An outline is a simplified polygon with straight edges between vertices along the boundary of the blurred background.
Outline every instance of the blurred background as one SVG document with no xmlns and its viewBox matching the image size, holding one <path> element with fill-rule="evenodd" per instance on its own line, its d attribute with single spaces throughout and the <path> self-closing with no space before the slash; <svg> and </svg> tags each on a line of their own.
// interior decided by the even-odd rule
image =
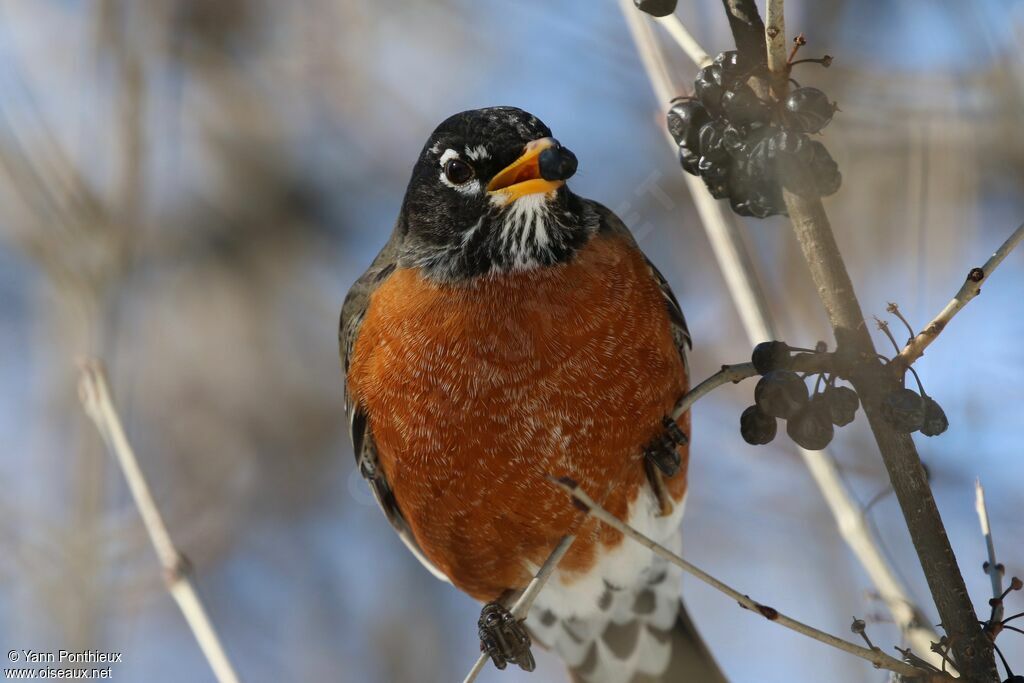
<svg viewBox="0 0 1024 683">
<path fill-rule="evenodd" d="M 416 154 L 435 125 L 454 111 L 514 103 L 540 116 L 581 160 L 573 188 L 610 206 L 626 219 L 683 303 L 694 338 L 694 377 L 749 357 L 749 347 L 661 128 L 663 104 L 655 101 L 616 3 L 440 0 L 151 0 L 0 1 L 0 436 L 0 644 L 9 649 L 103 648 L 124 652 L 114 680 L 152 683 L 214 680 L 161 579 L 159 568 L 122 479 L 76 399 L 77 362 L 88 355 L 103 358 L 129 434 L 174 537 L 195 566 L 199 590 L 244 681 L 460 681 L 476 656 L 477 604 L 424 571 L 393 534 L 354 468 L 343 412 L 335 324 L 344 293 L 388 237 Z M 825 89 L 841 106 L 825 140 L 844 173 L 843 188 L 826 202 L 867 316 L 896 301 L 915 326 L 926 323 L 1023 218 L 1024 3 L 1004 0 L 790 1 L 788 30 L 807 34 L 806 56 L 834 55 L 834 67 L 798 66 L 797 80 Z M 866 617 L 873 641 L 887 647 L 899 640 L 788 439 L 754 449 L 738 436 L 738 414 L 751 400 L 752 385 L 720 390 L 695 408 L 691 492 L 683 528 L 686 557 L 753 596 L 828 631 L 846 633 L 852 615 Z M 990 596 L 972 495 L 975 476 L 986 484 L 997 548 L 1009 574 L 1024 574 L 1024 424 L 1024 253 L 1015 253 L 917 365 L 927 389 L 945 408 L 952 426 L 942 437 L 917 439 L 972 595 L 981 610 Z M 723 667 L 735 681 L 885 681 L 886 674 L 753 616 L 701 584 L 685 583 L 686 600 Z M 748 222 L 748 240 L 786 340 L 798 346 L 833 340 L 785 220 Z M 862 418 L 837 434 L 833 450 L 883 544 L 930 620 L 938 621 L 877 452 Z M 680 2 L 679 16 L 712 54 L 732 46 L 719 1 Z M 542 653 L 537 674 L 485 672 L 484 681 L 563 681 L 564 671 L 554 657 Z M 1024 638 L 1008 632 L 998 641 L 1012 664 L 1024 671 Z M 672 47 L 680 94 L 696 70 Z"/>
</svg>

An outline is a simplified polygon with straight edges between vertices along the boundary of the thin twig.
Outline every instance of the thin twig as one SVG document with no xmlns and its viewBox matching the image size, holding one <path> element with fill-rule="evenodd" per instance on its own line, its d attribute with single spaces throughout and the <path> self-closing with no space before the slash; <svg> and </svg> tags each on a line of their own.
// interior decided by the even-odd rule
<svg viewBox="0 0 1024 683">
<path fill-rule="evenodd" d="M 791 618 L 766 605 L 759 603 L 722 582 L 620 520 L 598 504 L 580 487 L 574 482 L 549 476 L 549 481 L 565 491 L 587 508 L 589 514 L 651 550 L 657 555 L 674 564 L 696 578 L 735 600 L 743 607 L 785 627 L 838 649 L 871 662 L 876 666 L 908 676 L 920 676 L 929 674 L 880 651 L 865 648 Z M 930 680 L 955 680 L 946 676 Z"/>
<path fill-rule="evenodd" d="M 990 624 L 995 624 L 1001 621 L 1004 614 L 1004 607 L 1001 599 L 1003 595 L 1002 572 L 996 558 L 995 548 L 985 498 L 984 489 L 979 479 L 976 479 L 975 491 L 976 495 L 976 510 L 981 528 L 987 547 L 988 560 L 985 571 L 989 575 L 992 587 L 993 597 L 995 601 L 992 605 Z"/>
<path fill-rule="evenodd" d="M 188 574 L 188 563 L 182 554 L 176 549 L 152 495 L 111 399 L 104 371 L 97 361 L 87 361 L 83 364 L 79 387 L 79 396 L 86 413 L 94 422 L 101 436 L 123 471 L 132 496 L 164 572 L 164 578 L 169 592 L 178 604 L 210 665 L 219 683 L 238 683 L 239 679 L 225 651 Z"/>
<path fill-rule="evenodd" d="M 769 70 L 775 76 L 774 83 L 784 88 L 788 80 L 789 68 L 789 59 L 786 52 L 787 42 L 783 0 L 767 0 L 765 16 L 765 36 L 767 47 L 767 58 Z"/>
<path fill-rule="evenodd" d="M 859 395 L 902 511 L 942 623 L 952 645 L 958 667 L 967 679 L 993 680 L 997 675 L 992 643 L 978 626 L 977 617 L 915 446 L 909 435 L 897 433 L 882 415 L 881 404 L 883 396 L 894 389 L 894 380 L 888 370 L 866 360 L 875 358 L 876 351 L 866 326 L 861 308 L 821 200 L 815 192 L 794 192 L 784 187 L 783 196 L 796 238 L 800 246 L 836 337 L 837 346 L 852 358 L 861 359 L 851 381 Z M 796 188 L 815 188 L 814 180 L 808 169 L 794 163 L 788 170 Z M 779 51 L 772 63 L 785 63 L 785 50 L 772 43 L 767 48 Z"/>
<path fill-rule="evenodd" d="M 815 483 L 829 507 L 841 536 L 859 561 L 911 646 L 938 664 L 942 660 L 930 650 L 930 644 L 939 638 L 914 605 L 908 593 L 879 546 L 865 519 L 860 505 L 840 475 L 835 459 L 826 451 L 811 451 L 800 448 L 799 452 Z M 716 259 L 751 345 L 777 337 L 770 310 L 763 288 L 757 280 L 753 264 L 740 232 L 724 203 L 714 200 L 698 177 L 683 174 Z M 668 70 L 648 24 L 628 0 L 621 0 L 621 7 L 658 102 L 667 103 L 675 93 L 667 76 Z M 663 128 L 669 146 L 674 152 L 677 146 Z"/>
<path fill-rule="evenodd" d="M 699 44 L 676 14 L 672 14 L 656 20 L 664 27 L 671 37 L 683 51 L 699 68 L 711 63 L 712 59 L 704 48 Z"/>
<path fill-rule="evenodd" d="M 511 608 L 509 612 L 517 619 L 525 619 L 536 598 L 576 538 L 574 535 L 566 535 L 559 542 L 523 592 Z M 489 657 L 482 652 L 465 678 L 463 683 L 472 683 L 483 669 Z"/>
<path fill-rule="evenodd" d="M 904 368 L 912 364 L 923 355 L 925 349 L 936 339 L 953 317 L 981 292 L 981 286 L 1012 250 L 1024 240 L 1024 224 L 1021 224 L 994 253 L 982 267 L 972 269 L 968 274 L 963 285 L 955 296 L 935 318 L 901 350 L 893 365 L 898 368 Z"/>
<path fill-rule="evenodd" d="M 696 401 L 705 396 L 715 389 L 728 383 L 735 383 L 757 375 L 757 371 L 752 363 L 740 363 L 742 364 L 728 365 L 724 366 L 717 372 L 701 382 L 683 396 L 677 404 L 672 415 L 673 420 L 678 420 L 685 412 L 689 410 Z"/>
</svg>

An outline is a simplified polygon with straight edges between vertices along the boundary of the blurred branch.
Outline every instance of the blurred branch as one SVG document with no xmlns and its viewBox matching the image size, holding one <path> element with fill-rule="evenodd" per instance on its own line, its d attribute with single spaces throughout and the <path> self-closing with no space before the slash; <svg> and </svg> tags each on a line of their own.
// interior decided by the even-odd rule
<svg viewBox="0 0 1024 683">
<path fill-rule="evenodd" d="M 758 603 L 745 594 L 741 593 L 692 564 L 620 520 L 598 504 L 575 482 L 566 478 L 560 479 L 549 476 L 549 481 L 565 491 L 586 508 L 589 514 L 651 550 L 657 555 L 670 562 L 701 581 L 738 602 L 740 606 L 761 615 L 771 621 L 818 641 L 871 662 L 876 666 L 910 677 L 924 677 L 920 680 L 935 681 L 945 681 L 956 680 L 947 675 L 919 669 L 884 653 L 878 648 L 868 649 L 817 629 L 787 616 L 772 607 Z"/>
<path fill-rule="evenodd" d="M 901 372 L 923 355 L 925 349 L 936 339 L 953 317 L 981 292 L 981 285 L 1001 263 L 1011 251 L 1024 240 L 1024 224 L 1021 224 L 980 268 L 973 268 L 968 274 L 963 285 L 955 296 L 935 318 L 901 350 L 894 362 L 897 369 Z"/>
<path fill-rule="evenodd" d="M 87 361 L 83 364 L 79 387 L 79 397 L 88 416 L 92 419 L 108 448 L 116 458 L 124 474 L 134 501 L 138 509 L 164 572 L 164 577 L 168 590 L 179 606 L 207 659 L 219 683 L 238 683 L 239 679 L 221 644 L 218 636 L 190 579 L 187 560 L 175 547 L 158 509 L 133 451 L 126 437 L 119 417 L 112 403 L 104 371 L 96 361 Z"/>
<path fill-rule="evenodd" d="M 930 650 L 931 643 L 939 640 L 938 635 L 920 615 L 868 526 L 861 507 L 843 480 L 833 457 L 826 451 L 810 451 L 802 448 L 798 451 L 834 517 L 839 533 L 859 561 L 907 639 L 908 643 L 932 663 L 941 665 L 942 659 Z M 712 198 L 698 177 L 683 174 L 718 263 L 751 345 L 776 337 L 770 309 L 763 290 L 755 275 L 754 267 L 742 239 L 724 204 Z M 666 103 L 674 96 L 664 61 L 648 25 L 628 0 L 620 0 L 622 10 L 659 103 Z M 677 149 L 667 130 L 663 129 L 670 147 Z"/>
<path fill-rule="evenodd" d="M 699 68 L 711 63 L 712 59 L 705 49 L 703 49 L 675 13 L 657 19 L 680 48 Z"/>
<path fill-rule="evenodd" d="M 512 616 L 521 621 L 525 619 L 536 598 L 560 562 L 575 540 L 575 535 L 566 535 L 559 542 L 523 592 L 510 609 Z M 486 653 L 481 653 L 462 683 L 473 683 L 489 659 Z"/>
<path fill-rule="evenodd" d="M 985 498 L 984 489 L 979 478 L 975 484 L 976 500 L 976 509 L 982 533 L 986 542 L 988 560 L 984 566 L 985 573 L 989 575 L 992 587 L 993 598 L 990 625 L 1001 621 L 1004 613 L 1002 600 L 1003 594 L 1003 586 L 1002 582 L 1003 568 L 997 561 L 993 538 L 991 530 Z"/>
<path fill-rule="evenodd" d="M 997 676 L 993 645 L 981 629 L 914 443 L 908 434 L 897 433 L 881 414 L 882 398 L 895 388 L 895 379 L 880 366 L 853 287 L 821 201 L 815 192 L 797 193 L 783 187 L 783 195 L 794 232 L 835 334 L 838 347 L 846 352 L 859 368 L 850 380 L 859 395 L 887 469 L 943 625 L 955 654 L 957 666 L 969 680 L 994 680 Z M 775 73 L 780 81 L 788 77 L 784 43 L 768 41 L 767 48 L 776 52 L 770 61 L 778 69 Z M 812 189 L 815 185 L 808 169 L 792 163 L 793 186 Z M 782 12 L 782 0 L 778 0 L 777 12 Z M 742 51 L 741 35 L 735 38 Z"/>
</svg>

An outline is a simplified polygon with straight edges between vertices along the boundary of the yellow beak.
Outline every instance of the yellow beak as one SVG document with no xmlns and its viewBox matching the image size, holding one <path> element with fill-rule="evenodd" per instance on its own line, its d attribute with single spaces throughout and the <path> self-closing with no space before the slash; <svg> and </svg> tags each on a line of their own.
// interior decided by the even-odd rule
<svg viewBox="0 0 1024 683">
<path fill-rule="evenodd" d="M 523 154 L 511 164 L 494 176 L 487 186 L 487 191 L 493 196 L 499 197 L 507 203 L 526 195 L 553 192 L 564 184 L 564 180 L 546 180 L 540 176 L 539 157 L 542 152 L 559 144 L 552 138 L 541 138 L 527 143 Z"/>
</svg>

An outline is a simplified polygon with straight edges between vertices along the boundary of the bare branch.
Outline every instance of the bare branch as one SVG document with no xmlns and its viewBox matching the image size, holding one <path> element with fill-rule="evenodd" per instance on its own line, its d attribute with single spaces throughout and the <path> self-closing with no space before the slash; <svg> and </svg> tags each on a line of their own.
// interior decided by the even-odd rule
<svg viewBox="0 0 1024 683">
<path fill-rule="evenodd" d="M 105 374 L 97 361 L 87 361 L 83 364 L 79 387 L 79 397 L 88 416 L 92 419 L 105 443 L 118 461 L 164 572 L 165 581 L 169 592 L 178 604 L 210 665 L 219 683 L 238 683 L 239 679 L 199 598 L 189 576 L 187 560 L 175 547 L 133 451 L 126 437 L 119 417 L 111 400 Z"/>
<path fill-rule="evenodd" d="M 865 648 L 791 618 L 771 607 L 757 602 L 692 564 L 620 520 L 598 504 L 580 487 L 574 482 L 549 476 L 549 481 L 565 491 L 587 508 L 589 514 L 653 551 L 657 555 L 674 564 L 696 578 L 735 600 L 743 607 L 785 627 L 838 649 L 871 662 L 876 666 L 911 677 L 930 676 L 932 681 L 943 681 L 956 680 L 948 676 L 941 676 L 916 668 L 878 650 Z"/>
<path fill-rule="evenodd" d="M 972 269 L 968 274 L 963 285 L 955 296 L 935 318 L 901 350 L 895 362 L 895 367 L 901 370 L 912 364 L 923 355 L 925 349 L 936 339 L 953 317 L 981 292 L 981 286 L 1012 250 L 1024 240 L 1024 224 L 1021 224 L 996 251 L 982 267 Z"/>
<path fill-rule="evenodd" d="M 518 619 L 524 620 L 537 597 L 561 560 L 574 542 L 576 537 L 572 535 L 566 535 L 559 542 L 541 567 L 511 608 L 510 613 Z M 488 657 L 482 652 L 462 683 L 473 683 L 486 664 Z"/>
<path fill-rule="evenodd" d="M 862 566 L 912 647 L 937 664 L 943 660 L 930 651 L 930 644 L 940 638 L 920 615 L 865 521 L 860 505 L 842 478 L 834 459 L 827 451 L 810 451 L 800 448 L 799 452 L 834 517 L 839 532 Z M 777 337 L 769 306 L 738 228 L 723 204 L 712 198 L 698 177 L 683 174 L 731 297 L 735 305 L 751 345 Z M 628 0 L 621 0 L 621 7 L 657 99 L 667 103 L 674 94 L 664 61 L 646 21 Z M 677 147 L 665 129 L 666 140 L 674 152 Z"/>
<path fill-rule="evenodd" d="M 783 0 L 767 0 L 765 16 L 765 36 L 767 47 L 767 58 L 769 70 L 775 74 L 782 75 L 788 73 L 788 60 L 786 51 L 787 47 Z"/>
</svg>

